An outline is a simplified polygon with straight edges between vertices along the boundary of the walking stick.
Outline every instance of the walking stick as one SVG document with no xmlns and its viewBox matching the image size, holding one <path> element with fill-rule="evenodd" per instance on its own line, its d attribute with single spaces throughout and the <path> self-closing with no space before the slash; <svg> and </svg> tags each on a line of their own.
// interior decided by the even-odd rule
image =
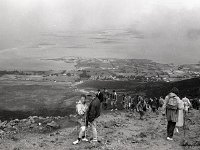
<svg viewBox="0 0 200 150">
<path fill-rule="evenodd" d="M 86 125 L 87 122 L 86 119 L 86 114 L 85 116 L 85 135 L 84 135 L 86 139 L 87 126 Z"/>
<path fill-rule="evenodd" d="M 185 106 L 185 102 L 184 104 L 184 111 L 183 109 L 184 113 L 184 120 L 183 124 L 184 134 L 184 138 L 185 140 L 186 128 L 186 121 L 185 123 L 186 119 L 186 115 Z"/>
</svg>

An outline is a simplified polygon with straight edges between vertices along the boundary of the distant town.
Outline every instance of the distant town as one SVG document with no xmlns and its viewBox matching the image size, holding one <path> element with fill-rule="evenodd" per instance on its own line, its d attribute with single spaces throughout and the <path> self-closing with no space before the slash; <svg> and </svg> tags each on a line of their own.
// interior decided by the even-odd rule
<svg viewBox="0 0 200 150">
<path fill-rule="evenodd" d="M 187 64 L 183 65 L 165 64 L 158 63 L 150 60 L 144 59 L 127 59 L 105 58 L 92 58 L 70 57 L 65 57 L 61 58 L 43 59 L 49 61 L 62 61 L 66 63 L 73 64 L 75 69 L 71 70 L 61 70 L 57 71 L 53 70 L 46 71 L 42 71 L 10 70 L 0 70 L 0 80 L 16 80 L 45 81 L 62 82 L 66 82 L 70 84 L 74 84 L 88 80 L 117 80 L 121 81 L 128 80 L 135 80 L 143 82 L 155 82 L 160 81 L 169 82 L 176 81 L 198 77 L 200 76 L 200 64 Z"/>
</svg>

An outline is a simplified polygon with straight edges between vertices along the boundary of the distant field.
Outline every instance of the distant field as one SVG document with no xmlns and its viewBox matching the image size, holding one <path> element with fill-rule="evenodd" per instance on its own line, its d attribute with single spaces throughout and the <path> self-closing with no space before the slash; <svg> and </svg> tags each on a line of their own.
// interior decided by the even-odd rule
<svg viewBox="0 0 200 150">
<path fill-rule="evenodd" d="M 93 81 L 87 81 L 82 84 L 81 84 L 77 87 L 82 88 L 86 88 L 101 89 L 105 88 L 109 90 L 113 90 L 122 91 L 129 92 L 133 91 L 138 87 L 144 84 L 143 82 L 133 81 L 101 81 L 95 80 Z"/>
<path fill-rule="evenodd" d="M 17 82 L 14 81 L 10 82 L 1 82 L 0 85 L 0 119 L 2 119 L 12 117 L 19 117 L 24 118 L 24 116 L 35 115 L 39 115 L 43 116 L 54 115 L 58 116 L 59 115 L 67 115 L 71 112 L 75 110 L 70 107 L 75 103 L 79 94 L 79 93 L 73 91 L 73 89 L 63 84 L 53 83 L 49 84 L 45 83 L 23 82 Z"/>
</svg>

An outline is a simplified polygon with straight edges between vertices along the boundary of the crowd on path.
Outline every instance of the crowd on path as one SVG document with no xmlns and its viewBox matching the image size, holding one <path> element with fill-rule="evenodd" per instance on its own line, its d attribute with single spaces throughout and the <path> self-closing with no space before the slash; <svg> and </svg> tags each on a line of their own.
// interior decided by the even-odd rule
<svg viewBox="0 0 200 150">
<path fill-rule="evenodd" d="M 89 141 L 86 136 L 86 131 L 89 126 L 91 127 L 93 136 L 92 140 L 90 142 L 98 142 L 97 133 L 97 122 L 98 118 L 103 110 L 106 111 L 118 111 L 118 109 L 140 114 L 140 119 L 143 120 L 146 112 L 150 111 L 153 113 L 159 114 L 160 111 L 167 120 L 167 135 L 166 139 L 172 142 L 174 131 L 179 133 L 179 128 L 184 126 L 184 117 L 189 111 L 192 105 L 190 101 L 187 97 L 179 98 L 179 91 L 175 86 L 164 99 L 161 95 L 161 97 L 147 98 L 148 97 L 138 95 L 132 96 L 128 94 L 119 94 L 114 90 L 110 93 L 105 87 L 102 91 L 99 89 L 96 94 L 89 95 L 91 100 L 89 104 L 90 105 L 86 104 L 86 100 L 88 96 L 82 94 L 79 101 L 77 102 L 76 109 L 78 121 L 80 125 L 80 130 L 79 135 L 77 140 L 72 143 L 75 145 L 82 141 Z"/>
</svg>

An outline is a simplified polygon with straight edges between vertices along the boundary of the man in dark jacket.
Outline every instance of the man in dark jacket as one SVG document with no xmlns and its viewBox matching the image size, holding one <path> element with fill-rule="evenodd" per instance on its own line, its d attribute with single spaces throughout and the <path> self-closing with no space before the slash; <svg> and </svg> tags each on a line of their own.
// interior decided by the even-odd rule
<svg viewBox="0 0 200 150">
<path fill-rule="evenodd" d="M 100 101 L 102 103 L 104 99 L 103 94 L 100 90 L 99 88 L 96 96 Z"/>
<path fill-rule="evenodd" d="M 100 108 L 102 112 L 103 107 L 103 103 L 104 99 L 103 94 L 100 90 L 99 88 L 98 91 L 96 95 L 96 96 L 100 101 Z"/>
<path fill-rule="evenodd" d="M 89 123 L 90 124 L 92 128 L 93 138 L 92 142 L 93 140 L 93 142 L 97 142 L 97 136 L 96 123 L 97 119 L 100 115 L 100 101 L 97 96 L 91 101 L 91 102 L 88 108 L 87 114 L 87 118 L 86 125 L 87 127 Z"/>
</svg>

